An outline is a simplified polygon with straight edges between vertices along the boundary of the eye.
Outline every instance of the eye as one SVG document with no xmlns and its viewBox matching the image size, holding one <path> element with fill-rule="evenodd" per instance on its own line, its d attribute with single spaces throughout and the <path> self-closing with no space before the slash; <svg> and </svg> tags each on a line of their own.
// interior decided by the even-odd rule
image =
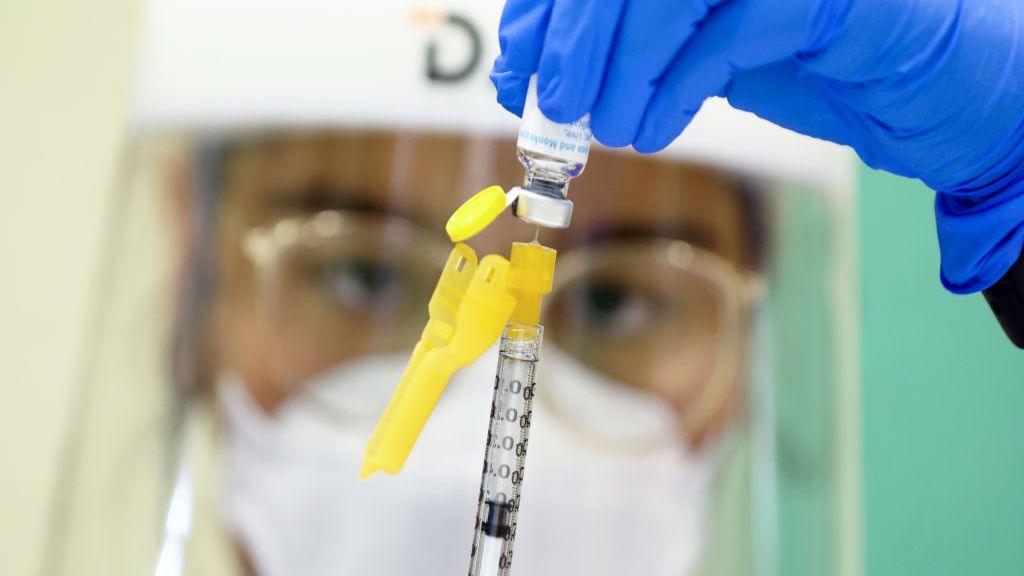
<svg viewBox="0 0 1024 576">
<path fill-rule="evenodd" d="M 404 293 L 403 272 L 391 263 L 365 258 L 353 258 L 326 262 L 315 268 L 314 273 L 317 281 L 338 305 L 357 310 L 373 310 L 378 311 L 382 308 L 392 308 L 397 306 Z"/>
<path fill-rule="evenodd" d="M 656 323 L 666 306 L 659 297 L 637 286 L 599 281 L 582 286 L 577 296 L 576 308 L 581 319 L 589 328 L 602 331 L 605 337 L 620 337 L 633 335 L 649 329 Z"/>
</svg>

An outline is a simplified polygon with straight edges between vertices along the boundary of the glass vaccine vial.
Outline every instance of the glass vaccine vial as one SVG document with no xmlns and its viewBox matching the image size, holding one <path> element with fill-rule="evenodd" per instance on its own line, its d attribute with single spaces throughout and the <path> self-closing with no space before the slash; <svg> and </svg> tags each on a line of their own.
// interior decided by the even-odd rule
<svg viewBox="0 0 1024 576">
<path fill-rule="evenodd" d="M 517 142 L 518 158 L 525 168 L 525 177 L 522 186 L 517 189 L 518 196 L 513 206 L 513 213 L 522 220 L 548 228 L 566 228 L 571 220 L 573 204 L 568 198 L 569 181 L 581 173 L 586 165 L 592 138 L 589 114 L 572 123 L 562 124 L 554 122 L 545 117 L 537 106 L 536 75 L 530 81 Z"/>
</svg>

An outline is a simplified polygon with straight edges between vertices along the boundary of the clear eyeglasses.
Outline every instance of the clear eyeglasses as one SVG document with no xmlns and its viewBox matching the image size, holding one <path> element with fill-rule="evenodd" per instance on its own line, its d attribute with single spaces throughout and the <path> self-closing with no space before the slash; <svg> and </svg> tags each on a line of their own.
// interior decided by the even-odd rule
<svg viewBox="0 0 1024 576">
<path fill-rule="evenodd" d="M 578 410 L 572 382 L 544 381 L 537 398 L 583 437 L 607 448 L 633 450 L 660 444 L 668 433 L 689 433 L 706 428 L 733 398 L 744 351 L 748 311 L 760 294 L 757 275 L 742 271 L 718 255 L 678 239 L 654 238 L 605 242 L 560 252 L 553 293 L 547 297 L 543 320 L 547 352 L 552 346 L 605 381 L 669 403 L 681 417 L 674 431 L 609 425 L 608 415 L 598 410 Z M 255 285 L 245 289 L 257 290 L 273 341 L 268 360 L 277 379 L 289 387 L 299 386 L 332 366 L 368 355 L 411 350 L 426 320 L 426 306 L 451 245 L 445 238 L 404 218 L 384 214 L 326 210 L 311 216 L 287 218 L 246 232 L 243 249 L 257 272 Z M 336 412 L 336 419 L 356 419 L 371 426 L 378 413 Z M 385 400 L 395 382 L 380 382 Z"/>
</svg>

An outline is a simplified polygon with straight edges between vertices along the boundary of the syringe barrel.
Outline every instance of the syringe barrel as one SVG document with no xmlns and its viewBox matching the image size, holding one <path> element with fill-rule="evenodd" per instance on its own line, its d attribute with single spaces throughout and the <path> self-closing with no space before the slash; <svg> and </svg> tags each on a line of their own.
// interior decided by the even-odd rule
<svg viewBox="0 0 1024 576">
<path fill-rule="evenodd" d="M 469 574 L 473 576 L 508 576 L 510 572 L 530 426 L 535 388 L 535 372 L 541 346 L 543 330 L 539 325 L 508 323 L 502 336 L 487 440 Z"/>
</svg>

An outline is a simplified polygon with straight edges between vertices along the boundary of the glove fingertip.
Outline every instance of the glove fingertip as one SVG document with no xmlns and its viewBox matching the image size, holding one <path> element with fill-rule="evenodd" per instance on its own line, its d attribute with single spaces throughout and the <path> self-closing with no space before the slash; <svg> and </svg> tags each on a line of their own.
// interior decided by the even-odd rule
<svg viewBox="0 0 1024 576">
<path fill-rule="evenodd" d="M 594 139 L 604 146 L 611 148 L 620 148 L 628 146 L 630 144 L 629 140 L 613 134 L 600 134 L 594 131 L 593 135 Z"/>
<path fill-rule="evenodd" d="M 569 85 L 560 77 L 553 77 L 546 80 L 542 74 L 538 79 L 538 106 L 543 114 L 549 119 L 558 123 L 570 123 L 579 119 L 587 112 L 581 104 L 578 97 L 574 93 L 574 87 Z"/>
<path fill-rule="evenodd" d="M 618 98 L 614 96 L 615 88 L 607 86 L 591 111 L 591 126 L 594 137 L 605 146 L 614 147 L 621 147 L 628 146 L 636 137 L 643 114 L 643 106 L 637 102 L 632 102 L 624 98 Z"/>
<path fill-rule="evenodd" d="M 529 80 L 517 76 L 507 72 L 501 72 L 496 69 L 490 74 L 490 79 L 497 92 L 496 100 L 504 108 L 517 116 L 521 117 L 523 112 Z"/>
<path fill-rule="evenodd" d="M 592 114 L 591 125 L 593 137 L 602 144 L 609 147 L 623 147 L 629 145 L 633 135 L 621 127 L 609 122 L 600 120 L 596 114 Z"/>
<path fill-rule="evenodd" d="M 652 141 L 640 141 L 634 142 L 633 147 L 638 153 L 647 155 L 656 153 L 661 151 L 668 146 L 671 141 L 670 139 L 667 143 L 661 143 L 658 141 L 650 140 Z"/>
<path fill-rule="evenodd" d="M 634 149 L 638 152 L 644 154 L 651 154 L 659 152 L 668 147 L 682 132 L 685 127 L 689 122 L 688 118 L 679 129 L 668 128 L 669 124 L 654 129 L 642 126 L 633 144 Z"/>
<path fill-rule="evenodd" d="M 659 152 L 665 148 L 674 140 L 678 133 L 673 133 L 663 128 L 659 130 L 651 128 L 646 122 L 641 127 L 633 143 L 634 150 L 642 154 L 651 154 Z"/>
</svg>

